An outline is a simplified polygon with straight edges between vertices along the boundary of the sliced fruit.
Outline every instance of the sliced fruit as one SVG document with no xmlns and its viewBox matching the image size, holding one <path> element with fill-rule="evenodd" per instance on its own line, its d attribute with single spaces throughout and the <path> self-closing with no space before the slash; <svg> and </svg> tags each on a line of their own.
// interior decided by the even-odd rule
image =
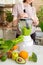
<svg viewBox="0 0 43 65">
<path fill-rule="evenodd" d="M 26 62 L 23 58 L 19 57 L 17 57 L 16 60 L 17 63 L 20 64 L 25 64 Z"/>
</svg>

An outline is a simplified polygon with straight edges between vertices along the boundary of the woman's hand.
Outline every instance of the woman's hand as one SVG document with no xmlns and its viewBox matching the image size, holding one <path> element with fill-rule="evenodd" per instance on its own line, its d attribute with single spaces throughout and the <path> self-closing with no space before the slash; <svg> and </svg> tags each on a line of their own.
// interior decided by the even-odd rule
<svg viewBox="0 0 43 65">
<path fill-rule="evenodd" d="M 28 14 L 26 13 L 21 13 L 20 16 L 20 18 L 28 18 Z"/>
<path fill-rule="evenodd" d="M 32 25 L 33 23 L 33 26 L 37 26 L 39 23 L 39 21 L 33 21 Z"/>
<path fill-rule="evenodd" d="M 32 23 L 33 26 L 37 26 L 39 23 L 39 21 L 37 17 L 32 18 L 34 17 L 31 18 L 33 22 Z"/>
</svg>

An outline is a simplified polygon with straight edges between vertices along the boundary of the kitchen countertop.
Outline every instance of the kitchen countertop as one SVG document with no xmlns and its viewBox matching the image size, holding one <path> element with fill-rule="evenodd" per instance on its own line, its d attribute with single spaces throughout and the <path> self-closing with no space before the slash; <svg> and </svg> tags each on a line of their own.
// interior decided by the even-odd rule
<svg viewBox="0 0 43 65">
<path fill-rule="evenodd" d="M 37 54 L 38 60 L 36 63 L 28 61 L 26 61 L 26 64 L 20 64 L 23 65 L 43 65 L 43 46 L 37 45 L 33 45 L 32 48 L 31 52 L 35 52 Z M 0 65 L 20 65 L 18 64 L 14 61 L 10 59 L 8 59 L 4 62 L 1 62 L 0 60 Z M 27 48 L 27 50 L 28 50 L 28 49 Z"/>
</svg>

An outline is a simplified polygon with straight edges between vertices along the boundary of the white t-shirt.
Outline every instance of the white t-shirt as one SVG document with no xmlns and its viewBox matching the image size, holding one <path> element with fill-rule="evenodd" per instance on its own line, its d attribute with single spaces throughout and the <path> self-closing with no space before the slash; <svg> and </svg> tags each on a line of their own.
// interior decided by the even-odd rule
<svg viewBox="0 0 43 65">
<path fill-rule="evenodd" d="M 31 8 L 31 5 L 24 6 L 24 4 L 23 3 L 20 3 L 16 4 L 13 8 L 13 10 L 12 15 L 17 18 L 18 18 L 21 13 L 23 13 L 24 8 L 25 9 L 27 14 L 28 14 L 28 18 L 30 18 L 34 20 L 34 18 L 37 22 L 38 19 L 36 15 L 36 11 L 34 7 L 32 6 Z M 35 32 L 36 28 L 37 27 L 32 26 L 32 30 L 31 34 Z M 30 24 L 31 24 L 31 23 L 30 22 Z"/>
</svg>

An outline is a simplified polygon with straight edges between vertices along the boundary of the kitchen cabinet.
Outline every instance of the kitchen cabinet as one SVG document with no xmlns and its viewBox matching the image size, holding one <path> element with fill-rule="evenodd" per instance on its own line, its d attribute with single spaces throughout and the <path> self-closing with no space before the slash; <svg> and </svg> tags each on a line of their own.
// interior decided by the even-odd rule
<svg viewBox="0 0 43 65">
<path fill-rule="evenodd" d="M 36 43 L 39 45 L 43 45 L 43 32 L 41 30 L 40 32 L 36 32 Z"/>
<path fill-rule="evenodd" d="M 0 28 L 0 38 L 6 39 L 7 40 L 11 40 L 16 38 L 16 35 L 17 31 L 15 30 L 10 29 L 12 28 L 6 28 L 2 27 L 4 28 Z"/>
<path fill-rule="evenodd" d="M 5 0 L 0 0 L 0 7 L 2 3 L 3 5 L 5 2 Z"/>
<path fill-rule="evenodd" d="M 0 0 L 0 5 L 3 4 L 13 4 L 13 0 Z M 15 4 L 15 0 L 14 0 L 14 4 Z"/>
</svg>

